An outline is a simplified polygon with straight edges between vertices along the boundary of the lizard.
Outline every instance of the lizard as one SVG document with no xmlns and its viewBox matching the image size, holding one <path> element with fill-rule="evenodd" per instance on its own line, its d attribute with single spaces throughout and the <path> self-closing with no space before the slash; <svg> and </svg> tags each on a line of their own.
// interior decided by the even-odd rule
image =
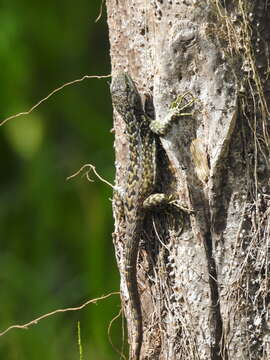
<svg viewBox="0 0 270 360">
<path fill-rule="evenodd" d="M 127 164 L 124 175 L 122 188 L 115 190 L 114 195 L 115 212 L 116 217 L 124 219 L 124 228 L 120 230 L 124 235 L 124 247 L 125 255 L 124 274 L 129 298 L 129 302 L 132 325 L 128 328 L 134 330 L 133 334 L 131 334 L 131 354 L 130 358 L 133 360 L 139 360 L 143 337 L 142 313 L 137 283 L 137 269 L 136 267 L 141 233 L 146 212 L 152 206 L 158 206 L 170 203 L 174 203 L 173 196 L 159 193 L 154 194 L 155 186 L 156 160 L 156 135 L 164 135 L 171 121 L 167 121 L 167 125 L 161 129 L 160 125 L 149 118 L 144 111 L 140 95 L 133 81 L 128 73 L 120 72 L 113 77 L 110 88 L 113 107 L 125 123 L 125 129 L 128 146 L 128 153 Z M 174 109 L 174 114 L 178 113 L 178 109 Z"/>
</svg>

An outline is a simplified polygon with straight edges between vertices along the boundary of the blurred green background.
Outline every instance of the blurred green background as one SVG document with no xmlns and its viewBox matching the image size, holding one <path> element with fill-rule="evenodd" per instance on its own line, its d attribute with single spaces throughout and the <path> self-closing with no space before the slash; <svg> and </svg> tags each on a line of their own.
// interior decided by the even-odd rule
<svg viewBox="0 0 270 360">
<path fill-rule="evenodd" d="M 83 164 L 93 163 L 102 176 L 113 183 L 114 175 L 114 162 L 111 105 L 107 80 L 92 79 L 66 88 L 53 96 L 29 115 L 12 120 L 0 128 L 1 185 L 0 198 L 0 273 L 1 285 L 0 308 L 0 332 L 12 324 L 22 324 L 55 309 L 79 305 L 85 301 L 118 290 L 119 283 L 111 237 L 113 224 L 110 199 L 112 190 L 97 179 L 91 184 L 81 175 L 67 182 L 66 177 L 77 171 Z M 110 74 L 109 46 L 105 12 L 99 22 L 95 23 L 100 7 L 101 0 L 79 0 L 75 1 L 51 0 L 44 2 L 16 0 L 2 0 L 0 7 L 0 48 L 1 76 L 0 119 L 27 110 L 51 91 L 64 83 L 85 75 Z M 80 321 L 82 345 L 85 359 L 119 359 L 108 340 L 107 330 L 110 320 L 119 312 L 120 306 L 118 295 L 90 306 L 80 311 L 54 315 L 25 330 L 14 329 L 0 338 L 0 359 L 10 360 L 55 359 L 79 359 L 77 339 L 77 322 Z M 120 320 L 112 328 L 112 340 L 118 347 L 121 343 Z"/>
</svg>

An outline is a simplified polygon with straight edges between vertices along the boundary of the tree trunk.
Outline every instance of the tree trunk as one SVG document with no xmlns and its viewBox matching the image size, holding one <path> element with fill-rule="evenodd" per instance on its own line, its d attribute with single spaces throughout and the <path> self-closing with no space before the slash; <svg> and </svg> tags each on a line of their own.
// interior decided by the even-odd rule
<svg viewBox="0 0 270 360">
<path fill-rule="evenodd" d="M 140 359 L 164 359 L 207 360 L 270 359 L 269 256 L 269 206 L 270 200 L 269 177 L 269 109 L 270 71 L 269 60 L 270 38 L 270 3 L 266 0 L 210 0 L 206 1 L 188 0 L 107 0 L 107 7 L 111 49 L 112 75 L 120 71 L 128 72 L 135 82 L 142 98 L 146 100 L 150 115 L 160 122 L 165 122 L 177 98 L 184 106 L 191 100 L 183 115 L 176 117 L 168 133 L 160 138 L 157 160 L 157 189 L 168 194 L 176 194 L 185 207 L 195 211 L 192 215 L 184 214 L 184 226 L 181 232 L 180 215 L 164 211 L 147 213 L 141 237 L 137 266 L 137 278 L 143 322 L 143 338 Z M 116 185 L 121 188 L 125 180 L 128 148 L 125 132 L 125 124 L 115 111 Z M 129 343 L 131 343 L 132 323 L 123 267 L 125 261 L 124 238 L 116 221 L 114 242 L 121 278 L 122 303 L 129 329 Z"/>
</svg>

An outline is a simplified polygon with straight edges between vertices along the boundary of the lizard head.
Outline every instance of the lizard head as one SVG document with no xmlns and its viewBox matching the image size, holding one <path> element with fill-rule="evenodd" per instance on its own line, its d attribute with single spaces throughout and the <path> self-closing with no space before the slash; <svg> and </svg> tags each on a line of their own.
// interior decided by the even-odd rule
<svg viewBox="0 0 270 360">
<path fill-rule="evenodd" d="M 138 114 L 143 113 L 141 99 L 136 87 L 130 76 L 126 73 L 120 72 L 113 77 L 112 82 L 110 88 L 112 100 L 113 105 L 116 111 L 125 119 L 128 113 L 134 113 Z"/>
</svg>

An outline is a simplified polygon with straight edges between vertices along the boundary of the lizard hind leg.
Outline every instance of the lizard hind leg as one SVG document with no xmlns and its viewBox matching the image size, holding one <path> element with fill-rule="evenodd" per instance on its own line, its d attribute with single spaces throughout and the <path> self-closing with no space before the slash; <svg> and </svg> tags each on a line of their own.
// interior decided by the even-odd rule
<svg viewBox="0 0 270 360">
<path fill-rule="evenodd" d="M 168 206 L 173 202 L 174 198 L 172 195 L 168 195 L 163 193 L 156 193 L 149 196 L 144 200 L 143 204 L 143 208 L 146 210 L 153 210 L 161 208 L 161 209 L 166 207 Z"/>
<path fill-rule="evenodd" d="M 144 210 L 153 210 L 157 209 L 157 210 L 169 208 L 175 208 L 176 210 L 180 210 L 181 212 L 186 213 L 189 215 L 193 214 L 195 212 L 191 209 L 186 208 L 188 207 L 183 206 L 178 197 L 171 194 L 158 193 L 154 193 L 146 198 L 143 203 L 143 206 Z"/>
<path fill-rule="evenodd" d="M 146 198 L 143 203 L 143 207 L 145 211 L 165 211 L 165 213 L 171 216 L 175 219 L 175 215 L 181 215 L 176 217 L 179 219 L 181 224 L 177 232 L 179 236 L 182 232 L 184 227 L 185 220 L 184 222 L 184 214 L 189 215 L 194 214 L 194 210 L 182 205 L 181 201 L 179 200 L 177 196 L 160 193 L 154 193 Z"/>
</svg>

